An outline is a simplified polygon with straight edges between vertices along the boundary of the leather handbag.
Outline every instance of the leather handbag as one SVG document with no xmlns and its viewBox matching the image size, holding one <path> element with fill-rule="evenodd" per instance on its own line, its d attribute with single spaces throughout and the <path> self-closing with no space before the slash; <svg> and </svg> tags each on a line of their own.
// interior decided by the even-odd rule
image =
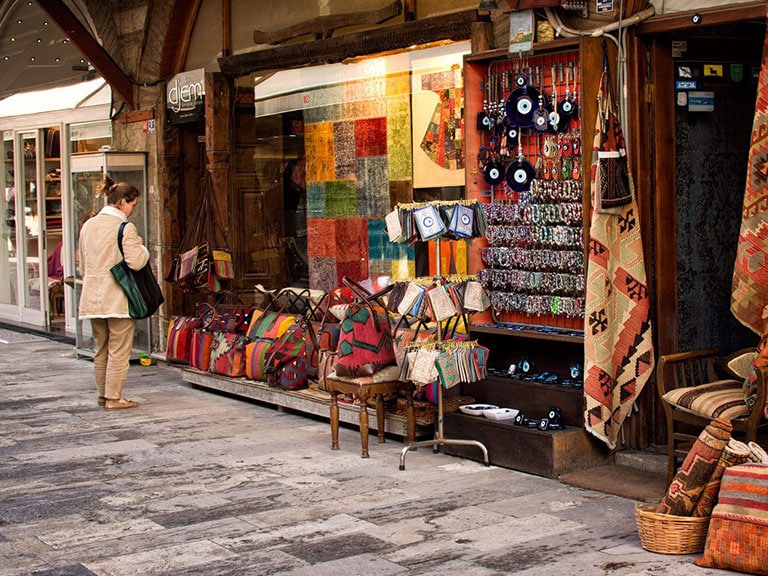
<svg viewBox="0 0 768 576">
<path fill-rule="evenodd" d="M 385 309 L 374 300 L 375 296 L 367 292 L 364 288 L 348 278 L 344 278 L 343 282 L 355 292 L 358 302 L 350 305 L 345 312 L 344 318 L 340 325 L 340 331 L 337 349 L 336 372 L 339 376 L 354 377 L 372 375 L 385 367 L 395 363 L 395 358 L 389 317 Z"/>
<path fill-rule="evenodd" d="M 130 318 L 139 319 L 147 318 L 155 313 L 164 300 L 162 291 L 155 277 L 149 262 L 139 270 L 132 270 L 125 261 L 122 243 L 124 229 L 127 223 L 123 222 L 119 225 L 117 240 L 122 260 L 110 268 L 110 272 L 121 287 L 128 300 L 128 310 Z"/>
</svg>

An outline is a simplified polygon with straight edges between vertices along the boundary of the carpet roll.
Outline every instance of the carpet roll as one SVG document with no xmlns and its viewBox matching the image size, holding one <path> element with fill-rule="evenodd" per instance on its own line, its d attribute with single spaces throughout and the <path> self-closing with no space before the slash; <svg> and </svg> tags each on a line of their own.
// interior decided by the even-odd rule
<svg viewBox="0 0 768 576">
<path fill-rule="evenodd" d="M 712 422 L 701 432 L 672 481 L 665 495 L 656 510 L 657 513 L 681 516 L 690 516 L 693 512 L 700 497 L 716 468 L 725 447 L 731 437 L 732 427 L 730 420 L 717 419 Z"/>
<path fill-rule="evenodd" d="M 756 463 L 764 463 L 768 464 L 768 453 L 759 445 L 755 442 L 749 442 L 748 445 L 750 449 L 750 454 L 749 461 Z"/>
<path fill-rule="evenodd" d="M 747 462 L 751 453 L 750 448 L 747 444 L 731 438 L 726 445 L 714 471 L 700 497 L 691 516 L 700 517 L 710 516 L 714 507 L 717 502 L 722 477 L 726 468 Z"/>
</svg>

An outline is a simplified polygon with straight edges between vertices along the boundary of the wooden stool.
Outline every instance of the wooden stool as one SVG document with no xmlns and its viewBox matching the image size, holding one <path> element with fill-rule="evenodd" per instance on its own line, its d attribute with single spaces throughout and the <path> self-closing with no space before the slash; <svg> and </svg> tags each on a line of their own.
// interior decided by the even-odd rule
<svg viewBox="0 0 768 576">
<path fill-rule="evenodd" d="M 353 394 L 359 400 L 359 424 L 361 440 L 361 455 L 364 459 L 369 457 L 368 447 L 369 427 L 369 421 L 367 403 L 369 397 L 373 395 L 376 400 L 376 412 L 379 443 L 385 443 L 385 419 L 383 394 L 394 393 L 408 385 L 397 380 L 398 370 L 396 366 L 385 368 L 372 376 L 352 378 L 338 376 L 334 373 L 329 374 L 327 378 L 328 391 L 331 395 L 330 415 L 332 438 L 332 450 L 339 450 L 339 418 L 338 393 Z M 408 393 L 407 410 L 407 442 L 413 442 L 415 438 L 415 416 L 412 396 Z"/>
</svg>

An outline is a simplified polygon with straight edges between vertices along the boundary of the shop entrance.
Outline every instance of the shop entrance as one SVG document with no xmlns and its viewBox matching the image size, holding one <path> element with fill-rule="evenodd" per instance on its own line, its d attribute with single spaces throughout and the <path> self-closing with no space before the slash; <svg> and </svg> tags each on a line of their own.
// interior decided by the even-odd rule
<svg viewBox="0 0 768 576">
<path fill-rule="evenodd" d="M 63 215 L 59 142 L 59 126 L 42 129 L 6 133 L 3 145 L 3 189 L 2 255 L 0 262 L 4 272 L 0 276 L 0 304 L 5 314 L 21 322 L 53 330 L 57 325 L 63 332 L 65 315 L 64 304 L 62 245 L 62 219 Z"/>
<path fill-rule="evenodd" d="M 741 220 L 741 214 L 764 31 L 764 24 L 746 22 L 725 26 L 687 30 L 671 36 L 674 81 L 675 185 L 677 198 L 676 229 L 678 328 L 679 350 L 713 347 L 726 352 L 755 344 L 755 335 L 739 323 L 730 311 L 732 277 Z"/>
</svg>

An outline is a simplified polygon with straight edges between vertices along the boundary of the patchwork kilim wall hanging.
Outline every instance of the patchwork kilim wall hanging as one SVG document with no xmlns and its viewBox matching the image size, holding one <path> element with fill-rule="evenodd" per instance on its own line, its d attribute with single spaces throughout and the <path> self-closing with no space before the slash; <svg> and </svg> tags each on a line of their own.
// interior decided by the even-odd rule
<svg viewBox="0 0 768 576">
<path fill-rule="evenodd" d="M 736 261 L 734 267 L 731 309 L 736 318 L 759 335 L 768 327 L 768 60 L 768 34 L 764 41 L 762 64 L 759 76 L 756 104 L 748 163 L 748 171 L 743 203 L 742 222 L 738 241 Z"/>
<path fill-rule="evenodd" d="M 347 83 L 333 90 L 343 90 L 343 95 L 325 95 L 334 104 L 305 110 L 305 144 L 308 197 L 307 227 L 310 286 L 326 291 L 340 285 L 343 276 L 359 279 L 382 275 L 390 276 L 413 269 L 413 249 L 394 249 L 389 245 L 383 226 L 383 218 L 397 202 L 412 201 L 409 81 L 407 73 L 396 73 Z"/>
<path fill-rule="evenodd" d="M 591 187 L 593 196 L 586 287 L 584 388 L 585 400 L 585 428 L 612 449 L 616 447 L 621 426 L 655 367 L 648 294 L 638 211 L 621 127 L 618 120 L 606 65 L 601 78 L 598 96 L 598 112 L 594 142 Z"/>
</svg>

